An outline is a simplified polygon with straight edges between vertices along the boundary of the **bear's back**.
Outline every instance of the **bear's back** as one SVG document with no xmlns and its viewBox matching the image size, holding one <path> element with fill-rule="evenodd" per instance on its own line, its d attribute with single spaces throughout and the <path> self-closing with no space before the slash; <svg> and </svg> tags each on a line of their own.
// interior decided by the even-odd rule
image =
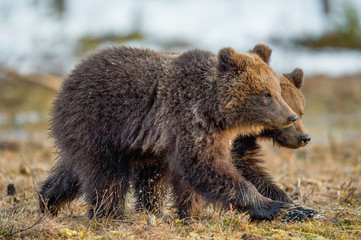
<svg viewBox="0 0 361 240">
<path fill-rule="evenodd" d="M 56 138 L 60 148 L 74 148 L 74 143 L 83 145 L 75 148 L 90 148 L 96 144 L 106 145 L 110 142 L 126 146 L 133 145 L 141 146 L 146 142 L 150 145 L 159 139 L 172 128 L 172 124 L 176 121 L 175 116 L 187 117 L 186 121 L 176 120 L 181 122 L 189 122 L 193 116 L 191 108 L 197 105 L 199 108 L 209 106 L 207 96 L 214 96 L 214 87 L 210 87 L 216 68 L 216 56 L 210 52 L 199 50 L 192 50 L 180 55 L 159 53 L 149 50 L 124 47 L 106 49 L 90 56 L 75 68 L 65 81 L 53 108 L 52 135 Z"/>
<path fill-rule="evenodd" d="M 72 147 L 82 139 L 84 147 L 94 141 L 108 140 L 113 136 L 119 135 L 122 129 L 126 129 L 128 135 L 135 131 L 133 128 L 139 128 L 142 120 L 152 107 L 156 98 L 158 81 L 165 73 L 171 59 L 164 56 L 159 56 L 155 51 L 130 48 L 124 47 L 107 49 L 90 56 L 77 66 L 65 81 L 53 108 L 52 131 L 52 135 L 55 137 L 61 148 Z"/>
</svg>

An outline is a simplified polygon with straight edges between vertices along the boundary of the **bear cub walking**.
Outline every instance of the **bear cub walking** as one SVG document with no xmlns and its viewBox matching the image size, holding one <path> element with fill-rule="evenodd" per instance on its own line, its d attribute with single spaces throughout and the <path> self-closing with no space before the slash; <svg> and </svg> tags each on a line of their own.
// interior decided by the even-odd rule
<svg viewBox="0 0 361 240">
<path fill-rule="evenodd" d="M 239 53 L 230 48 L 222 48 L 217 55 L 204 50 L 191 50 L 179 55 L 169 55 L 148 50 L 123 47 L 106 49 L 89 57 L 74 69 L 65 81 L 54 105 L 51 132 L 59 152 L 59 157 L 48 178 L 44 181 L 40 193 L 40 209 L 56 214 L 62 205 L 82 195 L 90 206 L 89 218 L 106 216 L 118 218 L 123 216 L 125 198 L 129 185 L 132 169 L 139 164 L 150 163 L 164 166 L 181 177 L 182 181 L 209 203 L 218 203 L 225 207 L 231 203 L 235 209 L 250 214 L 251 218 L 257 220 L 273 219 L 285 209 L 291 207 L 289 203 L 273 200 L 260 194 L 253 184 L 242 176 L 233 163 L 229 143 L 237 136 L 255 135 L 266 129 L 277 129 L 291 125 L 298 117 L 282 98 L 278 77 L 266 62 L 267 54 L 270 49 L 264 45 L 257 45 L 252 53 Z"/>
</svg>

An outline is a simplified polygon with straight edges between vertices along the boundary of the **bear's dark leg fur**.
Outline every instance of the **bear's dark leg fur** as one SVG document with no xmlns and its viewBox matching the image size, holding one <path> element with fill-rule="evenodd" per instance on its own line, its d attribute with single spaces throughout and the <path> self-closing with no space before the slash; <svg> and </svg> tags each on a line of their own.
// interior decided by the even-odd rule
<svg viewBox="0 0 361 240">
<path fill-rule="evenodd" d="M 266 172 L 264 168 L 258 165 L 263 161 L 258 159 L 260 148 L 259 144 L 257 144 L 255 137 L 244 137 L 240 136 L 236 138 L 233 144 L 232 155 L 233 153 L 233 162 L 242 175 L 246 179 L 253 184 L 256 188 L 262 195 L 271 199 L 279 201 L 292 203 L 291 199 L 289 198 L 287 194 L 276 185 L 273 181 L 270 175 Z"/>
<path fill-rule="evenodd" d="M 258 159 L 259 151 L 260 147 L 257 143 L 255 137 L 245 137 L 239 136 L 234 142 L 232 152 L 233 156 L 234 164 L 241 172 L 243 176 L 255 186 L 262 195 L 267 197 L 273 200 L 279 201 L 286 202 L 293 204 L 293 203 L 289 196 L 274 183 L 270 175 L 266 172 L 264 168 L 258 165 L 262 160 Z M 301 207 L 295 205 L 288 213 L 282 217 L 282 221 L 288 222 L 293 221 L 302 221 L 314 217 L 318 212 L 314 210 Z"/>
<path fill-rule="evenodd" d="M 85 195 L 85 199 L 91 207 L 89 214 L 89 219 L 107 217 L 118 219 L 123 217 L 125 206 L 125 198 L 129 186 L 130 176 L 130 168 L 129 161 L 130 157 L 125 155 L 120 152 L 107 149 L 107 154 L 100 155 L 103 156 L 96 159 L 88 158 L 89 166 L 85 165 L 81 170 L 84 174 L 79 175 L 83 181 L 82 190 Z M 94 165 L 93 162 L 101 162 L 101 164 Z"/>
<path fill-rule="evenodd" d="M 134 167 L 134 183 L 136 202 L 136 211 L 146 211 L 151 213 L 160 214 L 162 208 L 164 204 L 165 186 L 164 179 L 166 170 L 164 166 L 161 165 L 161 163 L 156 163 L 152 164 L 140 164 Z"/>
<path fill-rule="evenodd" d="M 40 191 L 39 202 L 41 212 L 43 213 L 47 210 L 52 214 L 56 215 L 61 206 L 68 202 L 69 202 L 76 198 L 80 193 L 80 184 L 75 174 L 70 167 L 62 163 L 62 159 L 59 159 L 58 164 L 54 166 L 51 173 L 47 179 L 43 183 Z"/>
<path fill-rule="evenodd" d="M 272 200 L 261 195 L 253 185 L 249 182 L 240 174 L 232 163 L 231 154 L 227 148 L 229 139 L 224 140 L 221 136 L 213 135 L 194 141 L 185 139 L 179 140 L 179 144 L 174 156 L 171 160 L 174 165 L 176 170 L 182 177 L 186 184 L 196 191 L 196 193 L 201 194 L 207 202 L 220 202 L 226 209 L 231 203 L 236 210 L 249 213 L 252 221 L 265 220 L 271 220 L 282 213 L 284 209 L 291 207 L 289 203 Z M 188 144 L 192 142 L 196 142 L 192 147 Z"/>
<path fill-rule="evenodd" d="M 205 204 L 202 197 L 193 190 L 184 182 L 180 176 L 175 173 L 172 173 L 172 182 L 173 198 L 175 202 L 175 205 L 179 219 L 197 218 L 201 212 L 202 208 Z"/>
<path fill-rule="evenodd" d="M 96 218 L 108 217 L 116 219 L 122 218 L 124 213 L 125 207 L 125 198 L 129 184 L 129 176 L 124 176 L 122 177 L 113 177 L 113 181 L 110 179 L 101 183 L 92 184 L 96 186 L 94 186 L 94 190 L 90 190 L 85 193 L 85 197 L 87 201 L 91 206 L 91 208 L 89 211 L 89 219 Z"/>
</svg>

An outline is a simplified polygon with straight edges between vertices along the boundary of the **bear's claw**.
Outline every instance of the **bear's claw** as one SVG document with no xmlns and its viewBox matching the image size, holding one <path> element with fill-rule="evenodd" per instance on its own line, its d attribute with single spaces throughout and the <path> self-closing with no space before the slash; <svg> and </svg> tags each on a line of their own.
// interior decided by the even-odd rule
<svg viewBox="0 0 361 240">
<path fill-rule="evenodd" d="M 318 214 L 318 212 L 314 210 L 310 209 L 307 209 L 300 206 L 295 206 L 294 208 L 290 209 L 288 213 L 282 217 L 282 222 L 301 221 L 303 221 L 307 219 L 312 218 L 316 215 Z"/>
</svg>

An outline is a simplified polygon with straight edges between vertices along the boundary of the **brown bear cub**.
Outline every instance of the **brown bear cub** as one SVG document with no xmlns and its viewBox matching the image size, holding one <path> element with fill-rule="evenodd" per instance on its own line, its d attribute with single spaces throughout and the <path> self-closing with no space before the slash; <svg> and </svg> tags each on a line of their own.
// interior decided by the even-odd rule
<svg viewBox="0 0 361 240">
<path fill-rule="evenodd" d="M 304 110 L 304 98 L 299 90 L 302 84 L 303 78 L 303 70 L 296 68 L 293 72 L 279 76 L 282 92 L 282 96 L 288 105 L 296 112 L 299 117 L 294 124 L 286 128 L 271 130 L 266 130 L 257 136 L 238 136 L 233 143 L 233 149 L 232 149 L 234 165 L 241 171 L 243 176 L 253 184 L 261 194 L 272 199 L 287 202 L 292 202 L 286 193 L 279 188 L 273 182 L 270 177 L 258 163 L 262 162 L 259 158 L 260 147 L 257 142 L 257 138 L 262 139 L 268 139 L 273 140 L 274 143 L 280 146 L 294 149 L 305 146 L 310 140 L 310 136 L 306 133 L 301 120 Z"/>
<path fill-rule="evenodd" d="M 309 136 L 305 131 L 301 119 L 304 107 L 304 98 L 300 91 L 303 81 L 303 70 L 296 68 L 293 72 L 279 76 L 283 99 L 297 113 L 299 117 L 294 124 L 286 128 L 274 130 L 265 130 L 260 135 L 254 136 L 240 136 L 235 139 L 232 150 L 233 162 L 239 172 L 247 181 L 251 182 L 262 195 L 273 200 L 292 203 L 292 202 L 285 192 L 280 189 L 272 180 L 268 173 L 258 164 L 263 161 L 259 158 L 260 146 L 256 141 L 258 138 L 271 139 L 278 145 L 289 148 L 297 148 L 305 146 L 310 140 Z M 135 192 L 137 199 L 137 209 L 141 206 L 148 211 L 153 212 L 157 212 L 162 204 L 163 197 L 161 187 L 163 174 L 159 175 L 159 170 L 154 171 L 158 166 L 147 166 L 135 176 L 135 183 L 142 182 L 143 185 L 135 184 Z M 177 174 L 173 172 L 168 177 L 172 179 L 173 193 L 176 207 L 180 218 L 194 217 L 198 215 L 204 204 L 202 197 L 190 188 Z M 317 213 L 313 210 L 303 208 L 298 206 L 284 216 L 284 220 L 302 220 L 311 217 Z M 148 175 L 142 175 L 146 170 Z M 165 171 L 163 167 L 162 172 Z"/>
<path fill-rule="evenodd" d="M 258 164 L 264 162 L 259 157 L 260 147 L 257 142 L 257 138 L 270 139 L 276 144 L 280 146 L 295 149 L 307 145 L 311 138 L 305 131 L 301 120 L 304 109 L 304 98 L 299 89 L 301 88 L 303 81 L 303 70 L 296 68 L 293 72 L 280 76 L 280 83 L 282 91 L 282 96 L 291 108 L 297 113 L 299 117 L 292 126 L 285 128 L 274 130 L 265 130 L 259 137 L 251 136 L 240 136 L 234 141 L 232 151 L 234 160 L 234 164 L 240 171 L 245 178 L 253 184 L 262 195 L 274 200 L 292 203 L 292 201 L 285 192 L 278 187 L 273 181 L 269 174 Z M 300 206 L 296 206 L 286 215 L 282 217 L 282 221 L 301 221 L 314 216 L 317 212 L 311 209 L 306 209 Z"/>
<path fill-rule="evenodd" d="M 58 161 L 41 187 L 40 196 L 40 209 L 56 214 L 62 205 L 81 195 L 91 207 L 89 214 L 89 218 L 106 216 L 118 218 L 123 215 L 125 198 L 133 168 L 140 164 L 158 164 L 178 174 L 184 182 L 207 202 L 220 204 L 225 207 L 232 203 L 234 209 L 250 214 L 253 219 L 272 219 L 277 216 L 286 208 L 290 207 L 289 203 L 273 200 L 260 194 L 253 184 L 244 178 L 233 163 L 229 144 L 236 136 L 255 135 L 266 129 L 276 129 L 289 126 L 299 117 L 282 99 L 280 85 L 277 76 L 265 61 L 264 54 L 254 53 L 239 53 L 230 48 L 222 48 L 217 55 L 204 50 L 190 50 L 178 56 L 167 55 L 149 50 L 120 47 L 107 49 L 91 56 L 76 67 L 65 81 L 54 104 L 51 131 L 59 151 Z M 266 45 L 255 46 L 262 53 L 271 51 Z"/>
</svg>

